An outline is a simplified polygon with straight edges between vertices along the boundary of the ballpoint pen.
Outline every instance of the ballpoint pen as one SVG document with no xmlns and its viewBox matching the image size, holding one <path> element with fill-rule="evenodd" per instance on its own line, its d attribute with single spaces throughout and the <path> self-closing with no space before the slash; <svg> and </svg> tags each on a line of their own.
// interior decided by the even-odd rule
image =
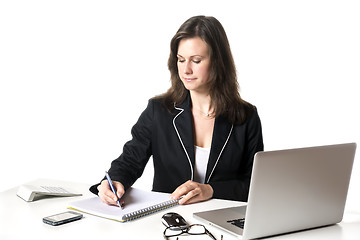
<svg viewBox="0 0 360 240">
<path fill-rule="evenodd" d="M 107 171 L 105 171 L 105 175 L 109 183 L 109 185 L 111 189 L 116 196 L 117 198 L 117 203 L 120 208 L 123 209 L 123 206 L 120 204 L 120 200 L 117 195 L 111 179 Z"/>
</svg>

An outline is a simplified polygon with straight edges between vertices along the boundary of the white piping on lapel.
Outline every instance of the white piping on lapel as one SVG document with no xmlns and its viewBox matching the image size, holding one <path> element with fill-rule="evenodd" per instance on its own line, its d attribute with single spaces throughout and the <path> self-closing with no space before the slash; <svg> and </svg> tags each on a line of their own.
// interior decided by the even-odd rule
<svg viewBox="0 0 360 240">
<path fill-rule="evenodd" d="M 185 110 L 181 108 L 179 108 L 174 105 L 174 108 L 177 110 L 182 111 L 180 112 L 174 117 L 173 121 L 173 125 L 180 141 L 184 151 L 185 151 L 185 153 L 189 162 L 189 163 L 191 170 L 191 181 L 193 181 L 193 166 L 192 166 L 190 158 L 186 149 L 181 138 L 175 123 L 175 119 Z"/>
<path fill-rule="evenodd" d="M 233 128 L 233 123 L 228 136 L 225 143 L 224 144 L 222 149 L 221 152 L 220 152 L 216 162 L 206 182 L 207 183 L 209 182 L 212 175 L 217 165 L 221 155 L 222 155 L 222 153 L 225 147 L 226 146 L 232 132 Z"/>
</svg>

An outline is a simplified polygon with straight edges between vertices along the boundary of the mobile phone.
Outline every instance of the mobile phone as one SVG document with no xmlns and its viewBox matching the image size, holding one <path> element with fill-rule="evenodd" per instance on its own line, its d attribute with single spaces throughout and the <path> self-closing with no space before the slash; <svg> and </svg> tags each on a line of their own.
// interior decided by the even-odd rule
<svg viewBox="0 0 360 240">
<path fill-rule="evenodd" d="M 46 217 L 43 218 L 43 222 L 47 224 L 49 224 L 55 226 L 70 222 L 81 219 L 83 216 L 83 214 L 71 211 L 69 211 L 61 213 Z"/>
</svg>

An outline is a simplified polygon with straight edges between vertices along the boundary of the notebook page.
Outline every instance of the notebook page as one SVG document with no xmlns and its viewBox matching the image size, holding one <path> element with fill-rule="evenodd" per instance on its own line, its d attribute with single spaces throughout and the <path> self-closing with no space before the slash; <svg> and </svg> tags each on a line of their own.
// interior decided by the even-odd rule
<svg viewBox="0 0 360 240">
<path fill-rule="evenodd" d="M 122 217 L 127 214 L 133 213 L 142 209 L 146 209 L 150 207 L 170 200 L 170 194 L 166 193 L 162 193 L 156 192 L 146 191 L 134 188 L 130 188 L 126 193 L 123 198 L 125 202 L 124 210 L 117 206 L 111 206 L 103 203 L 99 197 L 95 197 L 91 198 L 70 203 L 69 208 L 94 215 L 110 219 L 119 221 L 123 221 Z"/>
</svg>

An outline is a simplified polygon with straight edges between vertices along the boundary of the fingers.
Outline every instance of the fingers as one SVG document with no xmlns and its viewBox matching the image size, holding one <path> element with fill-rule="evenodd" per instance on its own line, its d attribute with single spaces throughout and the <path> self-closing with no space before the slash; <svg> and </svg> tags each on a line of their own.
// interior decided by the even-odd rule
<svg viewBox="0 0 360 240">
<path fill-rule="evenodd" d="M 202 184 L 195 182 L 188 180 L 190 181 L 188 181 L 181 185 L 172 193 L 170 197 L 173 199 L 178 199 L 182 196 L 183 196 L 181 200 L 180 198 L 179 204 L 187 204 L 206 200 L 210 199 L 213 195 L 213 191 L 212 187 L 208 184 Z"/>
<path fill-rule="evenodd" d="M 109 205 L 117 205 L 118 196 L 120 199 L 125 192 L 123 185 L 119 182 L 115 181 L 112 182 L 114 187 L 115 188 L 117 192 L 117 196 L 113 193 L 111 189 L 107 180 L 103 180 L 99 186 L 98 187 L 99 192 L 98 194 L 101 200 L 105 203 Z"/>
<path fill-rule="evenodd" d="M 179 199 L 182 195 L 184 200 L 189 199 L 189 197 L 193 197 L 197 195 L 199 193 L 197 189 L 196 189 L 197 187 L 195 182 L 188 180 L 190 181 L 188 181 L 181 185 L 171 194 L 171 198 L 175 199 Z M 188 195 L 188 196 L 185 195 L 189 194 Z"/>
<path fill-rule="evenodd" d="M 121 183 L 117 181 L 113 181 L 113 185 L 116 190 L 117 195 L 119 199 L 123 196 L 125 192 L 124 187 Z"/>
</svg>

